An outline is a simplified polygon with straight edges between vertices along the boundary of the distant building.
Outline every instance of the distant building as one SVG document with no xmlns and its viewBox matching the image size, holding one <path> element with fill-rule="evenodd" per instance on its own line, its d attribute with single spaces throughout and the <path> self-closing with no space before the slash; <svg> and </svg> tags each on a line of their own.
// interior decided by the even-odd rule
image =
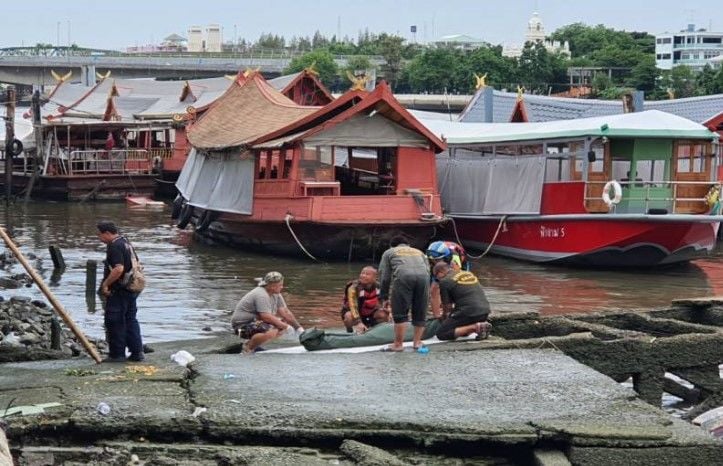
<svg viewBox="0 0 723 466">
<path fill-rule="evenodd" d="M 206 46 L 204 51 L 209 52 L 221 52 L 222 48 L 222 31 L 220 25 L 216 24 L 210 24 L 206 29 Z"/>
<path fill-rule="evenodd" d="M 547 39 L 545 33 L 544 25 L 537 12 L 534 12 L 531 18 L 528 22 L 527 31 L 525 35 L 525 43 L 542 43 L 549 53 L 558 53 L 567 57 L 571 56 L 569 45 L 567 41 L 562 42 L 558 41 L 552 41 Z M 518 58 L 522 55 L 524 45 L 515 44 L 511 45 L 508 44 L 503 47 L 502 55 L 507 57 Z"/>
<path fill-rule="evenodd" d="M 669 70 L 678 65 L 687 65 L 698 72 L 707 64 L 714 66 L 716 62 L 711 63 L 711 61 L 723 54 L 723 32 L 710 32 L 703 29 L 696 30 L 694 24 L 689 24 L 686 30 L 676 33 L 667 33 L 656 35 L 656 66 L 660 69 Z"/>
<path fill-rule="evenodd" d="M 460 34 L 457 34 L 444 36 L 433 42 L 437 47 L 444 48 L 452 48 L 462 50 L 473 50 L 485 46 L 486 44 L 483 40 L 466 35 Z"/>
<path fill-rule="evenodd" d="M 188 52 L 222 52 L 222 30 L 219 24 L 210 24 L 204 29 L 200 26 L 191 26 L 188 30 Z"/>
<path fill-rule="evenodd" d="M 150 44 L 139 46 L 128 47 L 126 50 L 127 53 L 173 53 L 184 52 L 187 50 L 186 39 L 178 34 L 171 34 L 163 40 L 163 41 L 160 45 L 156 44 Z"/>
<path fill-rule="evenodd" d="M 203 29 L 199 26 L 191 26 L 188 30 L 188 52 L 203 52 L 205 48 L 203 33 Z"/>
</svg>

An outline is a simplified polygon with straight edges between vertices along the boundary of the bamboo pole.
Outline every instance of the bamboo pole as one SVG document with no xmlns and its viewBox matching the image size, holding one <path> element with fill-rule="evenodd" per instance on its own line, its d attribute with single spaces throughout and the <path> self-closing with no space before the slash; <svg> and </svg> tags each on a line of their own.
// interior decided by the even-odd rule
<svg viewBox="0 0 723 466">
<path fill-rule="evenodd" d="M 42 279 L 30 265 L 9 236 L 7 234 L 4 228 L 0 227 L 0 235 L 8 247 L 33 279 L 40 289 L 50 302 L 56 312 L 64 321 L 81 343 L 88 353 L 97 363 L 101 363 L 101 358 L 94 347 L 90 343 L 82 332 L 75 324 L 61 304 L 49 289 Z"/>
</svg>

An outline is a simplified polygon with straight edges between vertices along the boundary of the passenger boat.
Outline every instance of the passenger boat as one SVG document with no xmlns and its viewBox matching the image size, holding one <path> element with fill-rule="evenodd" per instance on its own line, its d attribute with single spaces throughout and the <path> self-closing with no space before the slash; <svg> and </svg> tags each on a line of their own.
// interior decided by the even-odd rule
<svg viewBox="0 0 723 466">
<path fill-rule="evenodd" d="M 235 83 L 190 129 L 188 137 L 192 150 L 177 183 L 181 196 L 175 210 L 179 217 L 179 228 L 192 223 L 202 238 L 284 254 L 303 255 L 328 259 L 361 259 L 379 256 L 392 236 L 403 233 L 415 246 L 424 247 L 442 221 L 435 166 L 435 153 L 443 151 L 446 145 L 422 125 L 395 100 L 388 86 L 382 82 L 374 91 L 351 90 L 329 104 L 319 107 L 300 106 L 274 89 L 256 72 Z"/>
<path fill-rule="evenodd" d="M 674 115 L 653 110 L 648 111 L 583 119 L 540 123 L 468 123 L 427 120 L 422 122 L 448 143 L 448 152 L 438 157 L 438 173 L 444 209 L 456 227 L 449 234 L 457 237 L 467 247 L 528 261 L 599 267 L 650 267 L 687 261 L 706 255 L 714 246 L 720 220 L 718 201 L 720 189 L 715 180 L 718 155 L 717 135 L 701 125 Z"/>
</svg>

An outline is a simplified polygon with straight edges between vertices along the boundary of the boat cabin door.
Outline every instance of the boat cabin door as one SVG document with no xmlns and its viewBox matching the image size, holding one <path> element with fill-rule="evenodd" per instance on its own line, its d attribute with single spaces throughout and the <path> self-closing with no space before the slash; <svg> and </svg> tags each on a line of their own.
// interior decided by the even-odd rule
<svg viewBox="0 0 723 466">
<path fill-rule="evenodd" d="M 615 139 L 610 141 L 611 176 L 622 185 L 622 199 L 615 209 L 616 213 L 659 214 L 672 213 L 673 188 L 670 183 L 671 175 L 672 141 L 659 139 Z"/>
</svg>

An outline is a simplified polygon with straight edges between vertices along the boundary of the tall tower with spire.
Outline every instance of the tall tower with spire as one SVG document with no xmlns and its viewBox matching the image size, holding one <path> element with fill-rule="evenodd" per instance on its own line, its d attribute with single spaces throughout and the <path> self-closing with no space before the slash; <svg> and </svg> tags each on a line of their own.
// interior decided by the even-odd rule
<svg viewBox="0 0 723 466">
<path fill-rule="evenodd" d="M 532 43 L 545 41 L 545 32 L 544 25 L 537 12 L 535 11 L 532 16 L 528 22 L 527 31 L 525 37 L 526 42 L 530 42 Z"/>
</svg>

